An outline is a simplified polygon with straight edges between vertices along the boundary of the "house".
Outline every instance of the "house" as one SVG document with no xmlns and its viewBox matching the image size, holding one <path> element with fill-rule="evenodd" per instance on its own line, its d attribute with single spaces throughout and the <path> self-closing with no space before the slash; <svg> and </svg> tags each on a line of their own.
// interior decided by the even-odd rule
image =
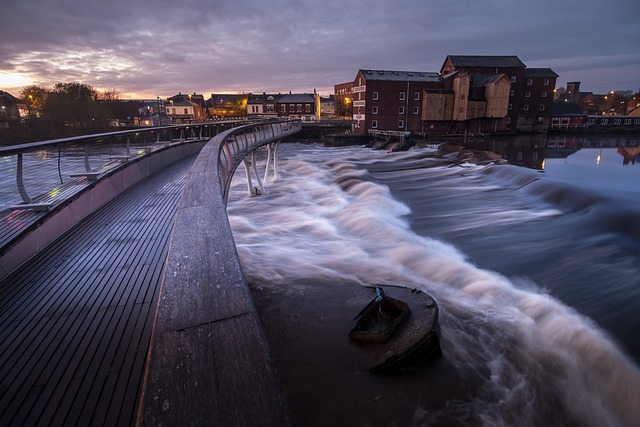
<svg viewBox="0 0 640 427">
<path fill-rule="evenodd" d="M 441 68 L 440 73 L 443 77 L 457 71 L 465 71 L 473 75 L 490 77 L 502 74 L 508 77 L 511 82 L 508 104 L 508 113 L 505 118 L 504 126 L 496 120 L 494 127 L 513 132 L 517 131 L 526 132 L 546 132 L 549 124 L 555 86 L 558 75 L 549 68 L 529 68 L 516 56 L 482 56 L 448 55 Z"/>
<path fill-rule="evenodd" d="M 279 94 L 268 94 L 264 92 L 261 94 L 250 94 L 247 103 L 247 116 L 250 118 L 278 118 L 277 101 L 281 95 Z"/>
<path fill-rule="evenodd" d="M 365 135 L 371 130 L 389 130 L 401 132 L 419 132 L 421 128 L 421 113 L 423 93 L 427 90 L 441 88 L 441 80 L 438 73 L 417 71 L 369 70 L 360 69 L 354 79 L 352 91 L 352 126 L 354 134 Z"/>
<path fill-rule="evenodd" d="M 275 118 L 282 117 L 296 119 L 300 119 L 304 121 L 315 121 L 320 119 L 321 106 L 320 101 L 320 97 L 314 89 L 313 94 L 282 94 L 267 94 L 263 92 L 262 94 L 251 94 L 247 102 L 247 116 L 250 118 Z"/>
<path fill-rule="evenodd" d="M 300 119 L 303 121 L 319 121 L 321 109 L 319 96 L 314 90 L 313 94 L 290 94 L 280 96 L 278 100 L 278 113 L 280 117 L 285 117 L 295 119 Z"/>
<path fill-rule="evenodd" d="M 251 94 L 211 94 L 211 98 L 206 103 L 208 117 L 219 118 L 235 117 L 247 115 L 247 104 Z"/>
<path fill-rule="evenodd" d="M 27 115 L 26 106 L 24 102 L 7 92 L 0 90 L 0 124 L 7 127 L 9 123 L 18 121 Z"/>
<path fill-rule="evenodd" d="M 320 97 L 320 115 L 321 119 L 330 118 L 334 117 L 335 107 L 335 98 L 333 94 L 331 94 L 327 97 Z"/>
<path fill-rule="evenodd" d="M 205 114 L 204 99 L 202 95 L 190 94 L 182 94 L 180 93 L 167 99 L 168 103 L 165 108 L 165 113 L 169 123 L 193 123 L 205 121 Z"/>
</svg>

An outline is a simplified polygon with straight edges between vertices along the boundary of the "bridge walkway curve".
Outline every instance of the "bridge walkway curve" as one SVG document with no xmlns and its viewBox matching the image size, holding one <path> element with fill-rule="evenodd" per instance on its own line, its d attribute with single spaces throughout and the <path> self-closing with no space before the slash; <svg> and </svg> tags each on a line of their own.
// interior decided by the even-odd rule
<svg viewBox="0 0 640 427">
<path fill-rule="evenodd" d="M 300 130 L 300 123 L 275 122 L 238 128 L 218 134 L 195 156 L 162 167 L 86 217 L 0 281 L 0 425 L 291 425 L 289 410 L 269 358 L 267 344 L 243 275 L 226 215 L 225 200 L 235 168 L 257 148 Z"/>
</svg>

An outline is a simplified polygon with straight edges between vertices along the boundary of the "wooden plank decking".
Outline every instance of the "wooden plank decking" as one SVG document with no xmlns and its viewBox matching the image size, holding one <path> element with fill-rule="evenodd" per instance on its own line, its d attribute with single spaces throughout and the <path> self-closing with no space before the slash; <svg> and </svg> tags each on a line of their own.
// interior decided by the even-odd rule
<svg viewBox="0 0 640 427">
<path fill-rule="evenodd" d="M 188 169 L 193 161 L 192 157 L 167 168 L 124 193 L 97 213 L 89 217 L 35 258 L 0 283 L 0 425 L 131 425 L 135 423 L 136 405 L 151 333 L 158 290 L 178 202 Z"/>
</svg>

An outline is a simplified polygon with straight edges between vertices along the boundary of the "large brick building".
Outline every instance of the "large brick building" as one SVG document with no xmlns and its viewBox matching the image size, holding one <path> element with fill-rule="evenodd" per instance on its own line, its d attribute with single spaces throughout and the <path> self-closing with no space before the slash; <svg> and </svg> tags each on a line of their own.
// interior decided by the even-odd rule
<svg viewBox="0 0 640 427">
<path fill-rule="evenodd" d="M 397 131 L 421 134 L 428 133 L 449 133 L 544 132 L 548 129 L 557 74 L 547 68 L 528 68 L 515 56 L 447 56 L 439 72 L 417 72 L 378 70 L 359 70 L 352 84 L 343 83 L 335 87 L 336 94 L 343 92 L 342 96 L 336 96 L 336 105 L 352 104 L 353 133 L 364 135 L 373 130 Z"/>
</svg>

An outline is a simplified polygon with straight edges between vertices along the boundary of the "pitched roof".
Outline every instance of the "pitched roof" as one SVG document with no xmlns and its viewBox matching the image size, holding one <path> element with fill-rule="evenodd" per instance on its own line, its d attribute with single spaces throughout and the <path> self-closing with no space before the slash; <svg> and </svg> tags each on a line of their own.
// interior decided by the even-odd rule
<svg viewBox="0 0 640 427">
<path fill-rule="evenodd" d="M 555 73 L 552 69 L 548 68 L 526 68 L 524 71 L 524 76 L 527 77 L 559 77 L 559 75 Z"/>
<path fill-rule="evenodd" d="M 525 67 L 525 65 L 516 55 L 508 56 L 488 56 L 480 55 L 482 56 L 468 55 L 448 55 L 447 58 L 455 67 L 509 67 Z"/>
<path fill-rule="evenodd" d="M 313 102 L 316 100 L 312 94 L 286 94 L 288 95 L 283 95 L 278 99 L 278 103 L 306 103 Z"/>
<path fill-rule="evenodd" d="M 0 97 L 4 98 L 5 99 L 9 102 L 14 103 L 18 103 L 22 102 L 22 101 L 11 94 L 2 90 L 0 90 Z"/>
<path fill-rule="evenodd" d="M 381 70 L 366 70 L 360 69 L 359 71 L 367 80 L 386 81 L 410 81 L 433 82 L 440 82 L 440 76 L 438 72 L 405 71 Z"/>
</svg>

